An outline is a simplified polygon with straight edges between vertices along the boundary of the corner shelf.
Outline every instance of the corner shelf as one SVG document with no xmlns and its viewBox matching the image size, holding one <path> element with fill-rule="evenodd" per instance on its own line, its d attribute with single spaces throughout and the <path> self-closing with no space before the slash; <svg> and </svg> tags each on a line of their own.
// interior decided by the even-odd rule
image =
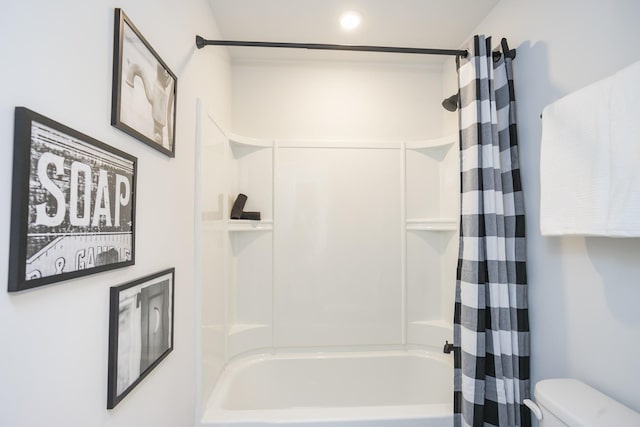
<svg viewBox="0 0 640 427">
<path fill-rule="evenodd" d="M 229 329 L 228 336 L 228 349 L 231 355 L 236 355 L 250 350 L 254 350 L 258 348 L 264 348 L 271 347 L 271 327 L 267 324 L 232 324 Z"/>
<path fill-rule="evenodd" d="M 227 228 L 229 232 L 266 231 L 273 230 L 273 222 L 270 220 L 229 220 Z"/>
<path fill-rule="evenodd" d="M 453 231 L 457 230 L 458 224 L 457 219 L 447 218 L 439 218 L 435 219 L 406 219 L 406 229 L 413 231 Z"/>
<path fill-rule="evenodd" d="M 242 334 L 250 331 L 258 329 L 269 328 L 270 326 L 266 324 L 234 324 L 230 326 L 228 334 L 231 336 Z"/>
<path fill-rule="evenodd" d="M 231 133 L 228 136 L 229 143 L 232 149 L 235 148 L 256 148 L 254 149 L 263 148 L 272 148 L 273 144 L 272 140 L 252 138 L 248 137 L 241 136 Z"/>
<path fill-rule="evenodd" d="M 413 150 L 434 149 L 434 148 L 438 149 L 442 148 L 447 149 L 451 148 L 458 139 L 457 135 L 454 135 L 446 137 L 426 140 L 408 141 L 405 143 L 406 149 Z"/>
<path fill-rule="evenodd" d="M 439 345 L 447 340 L 451 342 L 453 341 L 453 327 L 452 323 L 444 320 L 423 320 L 421 321 L 410 321 L 408 324 L 408 343 L 413 344 L 421 344 L 428 343 L 432 345 Z"/>
</svg>

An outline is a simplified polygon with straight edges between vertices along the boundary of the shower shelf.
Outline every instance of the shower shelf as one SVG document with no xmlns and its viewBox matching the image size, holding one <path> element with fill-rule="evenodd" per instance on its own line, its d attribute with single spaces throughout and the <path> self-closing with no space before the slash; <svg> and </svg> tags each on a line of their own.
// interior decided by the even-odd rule
<svg viewBox="0 0 640 427">
<path fill-rule="evenodd" d="M 406 142 L 406 149 L 413 150 L 431 149 L 435 148 L 438 149 L 442 148 L 449 149 L 458 139 L 457 135 L 440 138 L 427 140 L 409 141 Z"/>
<path fill-rule="evenodd" d="M 228 137 L 231 148 L 269 148 L 273 146 L 272 140 L 268 139 L 260 139 L 241 136 L 233 134 L 229 134 Z"/>
<path fill-rule="evenodd" d="M 410 322 L 411 325 L 429 327 L 434 327 L 448 329 L 452 329 L 452 325 L 451 322 L 446 321 L 442 320 L 424 320 L 420 321 L 414 321 Z"/>
<path fill-rule="evenodd" d="M 406 229 L 414 231 L 454 231 L 457 229 L 458 223 L 456 219 L 407 219 L 406 222 Z"/>
<path fill-rule="evenodd" d="M 446 340 L 453 341 L 453 327 L 451 322 L 440 320 L 426 320 L 422 321 L 413 321 L 408 323 L 408 339 L 409 343 L 438 343 L 446 341 Z"/>
<path fill-rule="evenodd" d="M 228 223 L 228 229 L 230 232 L 263 231 L 269 231 L 273 229 L 273 222 L 269 220 L 253 221 L 255 220 L 230 220 Z"/>
<path fill-rule="evenodd" d="M 272 346 L 270 325 L 264 324 L 251 324 L 239 323 L 230 325 L 228 336 L 228 350 L 230 355 L 234 355 L 258 348 L 264 348 Z"/>
<path fill-rule="evenodd" d="M 241 334 L 248 331 L 258 329 L 264 328 L 268 328 L 270 326 L 266 324 L 233 324 L 229 329 L 229 335 L 231 336 Z"/>
</svg>

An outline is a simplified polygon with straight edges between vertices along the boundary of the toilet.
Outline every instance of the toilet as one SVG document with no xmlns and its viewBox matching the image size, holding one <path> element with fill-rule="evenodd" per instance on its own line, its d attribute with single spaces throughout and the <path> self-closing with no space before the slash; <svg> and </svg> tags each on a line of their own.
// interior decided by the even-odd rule
<svg viewBox="0 0 640 427">
<path fill-rule="evenodd" d="M 640 414 L 605 395 L 586 384 L 575 379 L 568 379 L 564 378 L 543 380 L 537 383 L 534 390 L 535 402 L 525 398 L 524 404 L 528 406 L 539 421 L 540 427 L 640 427 Z"/>
</svg>

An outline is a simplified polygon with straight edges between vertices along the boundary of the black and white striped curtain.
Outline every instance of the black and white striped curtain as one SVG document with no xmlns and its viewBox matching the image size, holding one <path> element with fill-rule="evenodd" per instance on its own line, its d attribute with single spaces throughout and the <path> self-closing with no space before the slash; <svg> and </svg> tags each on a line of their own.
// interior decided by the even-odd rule
<svg viewBox="0 0 640 427">
<path fill-rule="evenodd" d="M 475 36 L 469 48 L 467 58 L 459 58 L 458 71 L 460 93 L 461 215 L 459 257 L 458 261 L 454 321 L 455 376 L 454 381 L 454 426 L 531 426 L 530 412 L 522 403 L 529 395 L 529 326 L 528 322 L 523 193 L 520 180 L 512 68 L 511 59 L 502 54 L 493 56 L 490 38 Z M 497 52 L 508 49 L 504 38 Z"/>
</svg>

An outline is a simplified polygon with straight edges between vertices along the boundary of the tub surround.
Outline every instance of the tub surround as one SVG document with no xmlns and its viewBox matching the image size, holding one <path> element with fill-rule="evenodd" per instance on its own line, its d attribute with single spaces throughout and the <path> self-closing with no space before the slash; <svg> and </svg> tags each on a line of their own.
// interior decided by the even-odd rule
<svg viewBox="0 0 640 427">
<path fill-rule="evenodd" d="M 440 353 L 446 340 L 452 341 L 453 292 L 444 285 L 455 281 L 457 210 L 457 136 L 414 141 L 318 140 L 276 140 L 241 137 L 221 130 L 203 105 L 199 105 L 199 218 L 199 263 L 201 296 L 200 406 L 204 422 L 218 417 L 255 416 L 258 410 L 282 411 L 282 417 L 299 416 L 285 411 L 284 406 L 313 406 L 311 401 L 263 409 L 260 402 L 229 412 L 212 411 L 210 393 L 219 394 L 223 379 L 233 369 L 231 360 L 265 349 L 278 355 L 286 348 L 300 353 L 319 348 L 330 359 L 339 348 L 407 349 L 411 346 Z M 245 210 L 261 211 L 262 221 L 232 220 L 228 215 L 239 193 L 247 196 Z M 332 402 L 333 412 L 342 413 L 352 406 L 412 406 L 411 399 L 400 402 Z M 269 395 L 268 387 L 278 384 L 278 377 L 262 381 L 265 396 Z M 279 365 L 301 365 L 292 356 Z M 211 298 L 217 300 L 218 313 L 211 313 Z M 350 385 L 337 383 L 328 389 L 341 390 Z M 212 340 L 225 351 L 213 353 Z M 412 387 L 404 376 L 398 387 Z M 424 384 L 434 385 L 427 375 Z"/>
</svg>

